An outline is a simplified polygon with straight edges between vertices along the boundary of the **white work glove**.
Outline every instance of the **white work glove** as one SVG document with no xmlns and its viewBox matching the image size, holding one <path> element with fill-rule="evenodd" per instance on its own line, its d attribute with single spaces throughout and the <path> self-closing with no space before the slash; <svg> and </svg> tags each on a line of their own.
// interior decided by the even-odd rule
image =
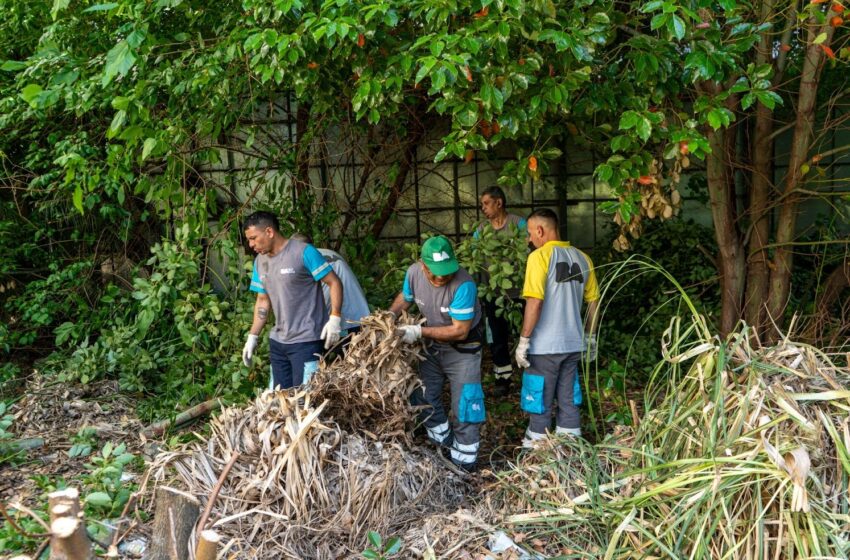
<svg viewBox="0 0 850 560">
<path fill-rule="evenodd" d="M 320 335 L 324 342 L 324 348 L 329 349 L 333 346 L 340 340 L 341 322 L 341 316 L 331 315 L 323 328 Z"/>
<path fill-rule="evenodd" d="M 583 358 L 584 360 L 592 362 L 596 360 L 597 356 L 597 340 L 595 334 L 587 334 L 585 337 L 585 348 Z"/>
<path fill-rule="evenodd" d="M 399 327 L 398 330 L 401 331 L 403 343 L 412 344 L 421 339 L 422 335 L 422 330 L 420 325 L 405 325 Z"/>
<path fill-rule="evenodd" d="M 249 334 L 246 342 L 243 348 L 242 354 L 242 358 L 244 365 L 250 367 L 254 351 L 258 343 L 258 335 Z"/>
<path fill-rule="evenodd" d="M 530 337 L 520 337 L 518 345 L 515 352 L 515 358 L 518 366 L 522 368 L 526 368 L 530 367 L 530 363 L 527 357 L 530 344 Z"/>
</svg>

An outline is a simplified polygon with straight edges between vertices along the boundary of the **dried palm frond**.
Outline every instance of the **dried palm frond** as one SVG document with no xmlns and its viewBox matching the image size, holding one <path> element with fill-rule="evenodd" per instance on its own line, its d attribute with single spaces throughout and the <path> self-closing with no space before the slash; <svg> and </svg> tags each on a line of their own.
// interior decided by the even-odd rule
<svg viewBox="0 0 850 560">
<path fill-rule="evenodd" d="M 405 344 L 396 332 L 399 325 L 420 324 L 420 320 L 413 319 L 404 312 L 397 320 L 391 312 L 379 311 L 362 319 L 360 332 L 353 337 L 343 356 L 330 363 L 323 362 L 311 382 L 311 393 L 318 399 L 328 400 L 324 414 L 333 418 L 347 432 L 364 434 L 379 439 L 406 438 L 416 419 L 415 409 L 409 403 L 409 396 L 421 384 L 414 366 L 415 361 L 422 359 L 422 346 Z"/>
<path fill-rule="evenodd" d="M 157 457 L 151 469 L 159 482 L 175 474 L 185 489 L 205 502 L 234 450 L 240 454 L 224 482 L 213 508 L 214 529 L 231 539 L 231 549 L 241 557 L 264 558 L 341 558 L 354 556 L 365 548 L 368 530 L 398 535 L 427 515 L 451 512 L 469 492 L 465 482 L 447 470 L 442 462 L 427 449 L 408 449 L 397 443 L 376 441 L 342 431 L 337 424 L 324 420 L 327 401 L 314 408 L 315 396 L 306 392 L 265 392 L 249 406 L 228 408 L 212 421 L 210 437 Z"/>
</svg>

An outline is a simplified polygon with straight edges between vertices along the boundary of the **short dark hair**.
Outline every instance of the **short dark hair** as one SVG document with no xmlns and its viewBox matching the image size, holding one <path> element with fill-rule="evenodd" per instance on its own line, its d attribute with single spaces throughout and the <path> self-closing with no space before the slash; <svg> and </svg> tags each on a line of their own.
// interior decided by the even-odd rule
<svg viewBox="0 0 850 560">
<path fill-rule="evenodd" d="M 506 209 L 506 197 L 504 191 L 498 186 L 493 185 L 487 188 L 482 192 L 481 196 L 487 195 L 494 199 L 498 199 L 502 201 L 502 207 Z"/>
<path fill-rule="evenodd" d="M 255 227 L 259 229 L 263 229 L 270 227 L 274 230 L 279 232 L 280 230 L 279 222 L 277 216 L 269 212 L 263 211 L 257 211 L 245 218 L 243 225 L 243 231 L 251 227 Z"/>
<path fill-rule="evenodd" d="M 559 226 L 559 222 L 557 214 L 549 208 L 541 208 L 536 210 L 535 210 L 529 215 L 528 220 L 537 219 L 547 222 L 547 226 L 551 229 L 557 231 Z"/>
</svg>

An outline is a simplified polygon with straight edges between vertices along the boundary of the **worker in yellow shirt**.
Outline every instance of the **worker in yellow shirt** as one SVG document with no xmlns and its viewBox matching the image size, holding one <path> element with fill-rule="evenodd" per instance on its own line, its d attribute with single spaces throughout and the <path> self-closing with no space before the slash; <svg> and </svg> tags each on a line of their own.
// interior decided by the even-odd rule
<svg viewBox="0 0 850 560">
<path fill-rule="evenodd" d="M 577 366 L 583 352 L 588 352 L 590 359 L 595 359 L 596 341 L 594 333 L 599 296 L 599 291 L 592 261 L 586 254 L 566 242 L 560 240 L 557 215 L 549 209 L 538 209 L 529 216 L 527 226 L 529 240 L 535 248 L 528 258 L 522 295 L 526 302 L 520 340 L 515 353 L 517 364 L 524 369 L 521 394 L 521 408 L 530 414 L 530 422 L 523 441 L 523 446 L 530 447 L 533 441 L 543 438 L 551 427 L 553 405 L 557 402 L 556 433 L 581 436 L 579 411 L 575 401 Z M 587 303 L 588 323 L 583 322 L 582 301 Z"/>
</svg>

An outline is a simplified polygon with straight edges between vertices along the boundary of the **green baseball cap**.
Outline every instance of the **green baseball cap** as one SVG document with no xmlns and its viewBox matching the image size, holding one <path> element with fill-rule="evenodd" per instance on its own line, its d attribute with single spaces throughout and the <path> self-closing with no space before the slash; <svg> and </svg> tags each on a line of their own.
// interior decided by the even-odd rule
<svg viewBox="0 0 850 560">
<path fill-rule="evenodd" d="M 428 239 L 423 243 L 421 251 L 421 259 L 432 273 L 437 276 L 443 276 L 454 274 L 460 268 L 450 241 L 444 236 L 436 236 Z"/>
</svg>

